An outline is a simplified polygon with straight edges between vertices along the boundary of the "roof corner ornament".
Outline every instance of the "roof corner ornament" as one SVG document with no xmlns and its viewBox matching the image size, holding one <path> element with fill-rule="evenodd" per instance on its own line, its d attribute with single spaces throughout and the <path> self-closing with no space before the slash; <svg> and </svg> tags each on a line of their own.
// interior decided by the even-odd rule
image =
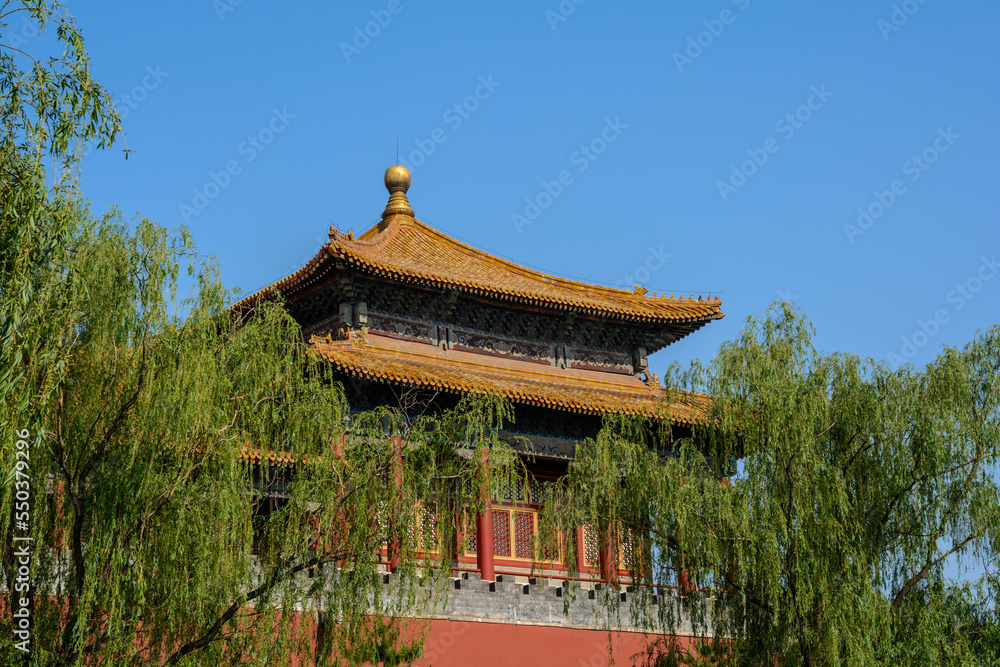
<svg viewBox="0 0 1000 667">
<path fill-rule="evenodd" d="M 397 164 L 389 167 L 386 171 L 384 177 L 384 184 L 390 195 L 387 205 L 382 214 L 383 221 L 395 215 L 405 215 L 414 218 L 414 213 L 408 201 L 406 195 L 411 183 L 410 171 L 406 167 Z"/>
<path fill-rule="evenodd" d="M 660 388 L 660 378 L 656 373 L 651 371 L 647 369 L 644 372 L 644 376 L 643 381 L 651 391 L 655 391 L 656 389 Z"/>
<path fill-rule="evenodd" d="M 318 335 L 315 333 L 311 334 L 308 341 L 309 345 L 318 345 L 322 344 L 329 345 L 335 341 L 331 332 L 327 331 L 324 335 Z"/>
<path fill-rule="evenodd" d="M 354 240 L 353 230 L 348 231 L 346 234 L 338 230 L 335 226 L 331 224 L 329 228 L 328 239 L 330 243 L 339 238 L 345 238 L 350 241 Z"/>
<path fill-rule="evenodd" d="M 355 348 L 363 349 L 367 347 L 367 342 L 368 328 L 362 325 L 356 332 L 352 331 L 349 334 L 349 338 L 351 345 Z"/>
<path fill-rule="evenodd" d="M 648 291 L 649 290 L 637 284 L 635 285 L 634 286 L 634 293 L 637 295 L 641 296 L 645 295 Z"/>
</svg>

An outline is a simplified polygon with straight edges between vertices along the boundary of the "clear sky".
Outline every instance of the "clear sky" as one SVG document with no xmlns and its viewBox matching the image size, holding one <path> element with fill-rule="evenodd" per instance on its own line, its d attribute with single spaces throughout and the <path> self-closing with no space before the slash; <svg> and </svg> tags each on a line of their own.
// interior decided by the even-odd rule
<svg viewBox="0 0 1000 667">
<path fill-rule="evenodd" d="M 419 218 L 474 246 L 556 274 L 609 285 L 643 283 L 652 291 L 720 295 L 726 317 L 652 357 L 653 369 L 711 354 L 777 298 L 794 299 L 816 323 L 820 347 L 899 361 L 927 362 L 944 344 L 959 345 L 996 320 L 1000 307 L 1000 187 L 999 3 L 985 0 L 849 0 L 821 3 L 730 0 L 643 3 L 590 0 L 473 3 L 400 0 L 330 3 L 286 3 L 225 0 L 83 3 L 67 3 L 87 39 L 95 77 L 113 92 L 125 119 L 130 159 L 117 150 L 86 157 L 82 185 L 97 212 L 117 204 L 129 218 L 138 211 L 168 226 L 189 225 L 201 251 L 218 256 L 226 283 L 251 292 L 299 268 L 325 241 L 329 224 L 360 233 L 378 220 L 387 198 L 381 177 L 398 152 L 413 173 L 409 199 Z"/>
</svg>

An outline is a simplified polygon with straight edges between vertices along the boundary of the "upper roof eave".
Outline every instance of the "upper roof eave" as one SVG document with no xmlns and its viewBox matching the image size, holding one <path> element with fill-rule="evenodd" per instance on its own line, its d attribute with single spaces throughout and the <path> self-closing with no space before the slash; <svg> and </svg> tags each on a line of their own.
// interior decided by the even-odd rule
<svg viewBox="0 0 1000 667">
<path fill-rule="evenodd" d="M 274 289 L 288 296 L 306 286 L 334 260 L 339 258 L 362 272 L 388 277 L 401 282 L 447 288 L 484 297 L 626 321 L 658 323 L 705 323 L 723 317 L 720 299 L 650 297 L 641 292 L 594 285 L 549 275 L 513 263 L 458 241 L 407 215 L 396 215 L 375 225 L 358 238 L 331 228 L 329 242 L 300 270 L 273 284 L 246 297 L 232 307 L 237 310 L 250 306 Z"/>
</svg>

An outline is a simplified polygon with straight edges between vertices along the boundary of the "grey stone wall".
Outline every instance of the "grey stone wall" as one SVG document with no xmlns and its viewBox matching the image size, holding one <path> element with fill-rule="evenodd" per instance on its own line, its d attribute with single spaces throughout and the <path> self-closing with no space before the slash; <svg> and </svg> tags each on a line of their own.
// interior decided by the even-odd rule
<svg viewBox="0 0 1000 667">
<path fill-rule="evenodd" d="M 451 581 L 444 604 L 428 611 L 435 618 L 590 629 L 618 629 L 630 631 L 662 632 L 664 627 L 672 627 L 675 634 L 711 636 L 711 629 L 692 622 L 692 614 L 685 610 L 682 602 L 671 591 L 654 595 L 649 588 L 620 587 L 555 579 L 502 576 L 495 582 L 483 582 L 478 573 L 471 572 Z M 386 595 L 393 595 L 395 575 L 385 574 L 384 589 Z M 710 613 L 712 600 L 707 599 L 707 608 Z"/>
</svg>

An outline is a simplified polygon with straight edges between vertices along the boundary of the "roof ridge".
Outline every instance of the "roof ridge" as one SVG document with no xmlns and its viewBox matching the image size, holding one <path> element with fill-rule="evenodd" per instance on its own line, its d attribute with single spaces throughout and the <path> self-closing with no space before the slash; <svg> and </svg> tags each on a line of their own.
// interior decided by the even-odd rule
<svg viewBox="0 0 1000 667">
<path fill-rule="evenodd" d="M 290 296 L 343 260 L 349 265 L 366 272 L 402 281 L 454 289 L 483 297 L 609 318 L 633 321 L 686 323 L 696 328 L 721 317 L 721 300 L 690 296 L 647 295 L 647 290 L 638 286 L 631 290 L 609 287 L 548 274 L 540 270 L 524 266 L 457 239 L 427 223 L 407 214 L 395 214 L 376 224 L 359 237 L 331 228 L 329 242 L 300 270 L 234 304 L 235 310 L 255 304 L 266 292 L 275 289 Z"/>
<path fill-rule="evenodd" d="M 380 221 L 364 232 L 360 237 L 344 240 L 360 250 L 357 245 L 362 244 L 372 251 L 383 248 L 399 235 L 404 225 L 421 230 L 448 244 L 459 247 L 500 264 L 505 268 L 525 278 L 534 279 L 572 289 L 585 288 L 614 297 L 628 297 L 658 302 L 665 300 L 672 301 L 722 301 L 718 298 L 705 300 L 701 298 L 695 299 L 693 293 L 686 299 L 682 293 L 680 298 L 661 296 L 644 296 L 648 290 L 642 292 L 596 284 L 549 274 L 537 269 L 528 267 L 457 239 L 418 218 L 396 213 L 388 222 Z M 386 226 L 368 239 L 363 238 L 382 225 Z"/>
</svg>

